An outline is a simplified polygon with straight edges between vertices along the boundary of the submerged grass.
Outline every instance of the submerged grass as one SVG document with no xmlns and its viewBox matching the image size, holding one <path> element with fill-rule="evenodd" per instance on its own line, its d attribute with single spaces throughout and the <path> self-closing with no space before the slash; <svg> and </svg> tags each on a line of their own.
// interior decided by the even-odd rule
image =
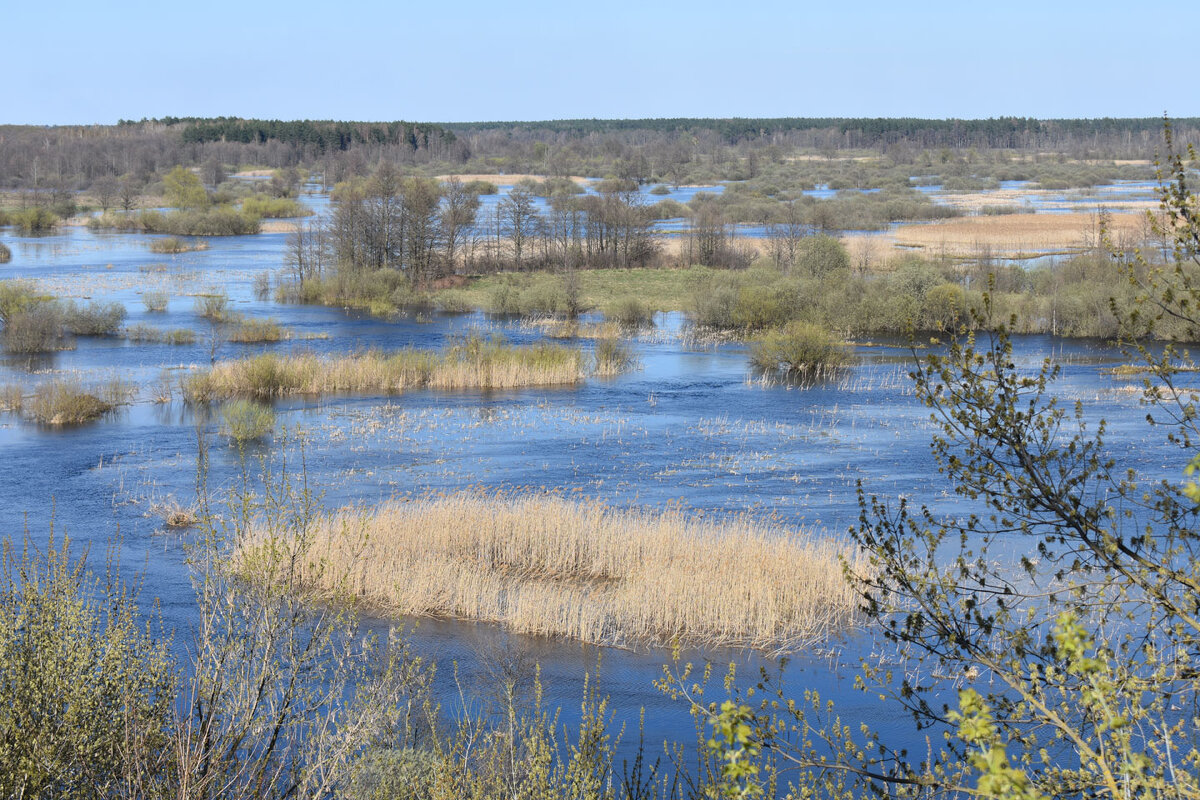
<svg viewBox="0 0 1200 800">
<path fill-rule="evenodd" d="M 274 320 L 269 318 L 265 319 L 239 317 L 231 321 L 227 336 L 229 342 L 242 343 L 252 343 L 275 342 L 281 341 L 290 337 L 288 329 L 280 325 Z"/>
<path fill-rule="evenodd" d="M 161 254 L 179 254 L 196 251 L 206 250 L 210 247 L 208 242 L 200 239 L 184 239 L 176 237 L 168 237 L 150 241 L 149 248 L 151 252 Z"/>
<path fill-rule="evenodd" d="M 443 352 L 406 349 L 389 353 L 374 351 L 338 357 L 322 357 L 309 353 L 285 355 L 266 353 L 251 358 L 220 362 L 210 370 L 187 379 L 184 386 L 185 399 L 195 404 L 243 396 L 263 400 L 292 395 L 393 394 L 420 388 L 449 389 L 502 389 L 544 385 L 574 384 L 584 376 L 583 357 L 579 350 L 551 345 L 516 347 L 473 337 Z"/>
<path fill-rule="evenodd" d="M 173 345 L 190 345 L 196 342 L 196 333 L 192 330 L 183 328 L 173 329 L 162 329 L 139 323 L 125 328 L 125 336 L 127 340 L 136 343 L 161 343 Z"/>
<path fill-rule="evenodd" d="M 370 511 L 348 511 L 316 527 L 302 569 L 317 591 L 341 588 L 321 584 L 325 575 L 350 575 L 352 590 L 369 601 L 401 615 L 431 615 L 495 622 L 522 633 L 563 637 L 615 646 L 659 645 L 736 646 L 775 652 L 796 651 L 854 623 L 856 600 L 843 577 L 840 558 L 855 554 L 841 543 L 739 518 L 721 521 L 701 520 L 676 509 L 658 512 L 614 510 L 599 503 L 578 503 L 551 496 L 514 497 L 459 494 L 418 501 L 391 503 Z M 252 548 L 273 544 L 260 539 L 248 546 Z"/>
</svg>

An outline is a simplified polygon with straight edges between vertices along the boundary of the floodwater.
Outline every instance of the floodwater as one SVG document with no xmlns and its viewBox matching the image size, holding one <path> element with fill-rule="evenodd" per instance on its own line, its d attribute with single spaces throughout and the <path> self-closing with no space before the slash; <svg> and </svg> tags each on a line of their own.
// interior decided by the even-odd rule
<svg viewBox="0 0 1200 800">
<path fill-rule="evenodd" d="M 750 370 L 744 345 L 689 345 L 680 315 L 659 315 L 655 329 L 631 341 L 641 367 L 614 379 L 589 379 L 579 386 L 507 392 L 418 392 L 391 398 L 329 398 L 281 403 L 276 412 L 294 465 L 302 443 L 308 479 L 330 507 L 467 487 L 546 490 L 627 507 L 681 503 L 707 516 L 746 512 L 839 537 L 857 521 L 856 483 L 883 497 L 904 496 L 948 514 L 966 509 L 938 478 L 928 445 L 933 427 L 911 391 L 908 348 L 885 342 L 856 347 L 857 364 L 840 379 L 806 389 L 761 382 Z M 253 297 L 254 276 L 282 269 L 285 234 L 211 238 L 209 250 L 166 257 L 148 252 L 148 236 L 69 228 L 48 237 L 22 237 L 0 231 L 14 258 L 0 269 L 0 279 L 27 277 L 58 296 L 124 302 L 129 324 L 195 329 L 200 336 L 194 346 L 132 344 L 120 339 L 79 339 L 77 348 L 37 359 L 0 355 L 0 383 L 34 384 L 65 372 L 96 383 L 116 376 L 138 385 L 138 398 L 115 416 L 85 427 L 55 431 L 0 413 L 0 500 L 11 536 L 26 525 L 37 539 L 54 526 L 97 554 L 119 531 L 123 569 L 141 578 L 143 601 L 158 600 L 166 624 L 185 642 L 195 613 L 184 555 L 185 536 L 168 534 L 150 506 L 173 498 L 186 505 L 194 500 L 199 435 L 209 441 L 210 484 L 221 495 L 243 468 L 239 453 L 179 401 L 155 402 L 178 377 L 211 361 L 206 323 L 193 313 L 194 294 L 226 290 L 236 311 L 255 317 L 271 316 L 303 338 L 264 347 L 221 343 L 218 356 L 227 359 L 267 348 L 328 353 L 407 346 L 438 348 L 471 331 L 501 334 L 517 344 L 539 340 L 540 328 L 476 314 L 382 319 L 343 309 L 284 305 Z M 536 637 L 508 636 L 488 625 L 424 619 L 411 635 L 416 649 L 442 663 L 438 685 L 448 706 L 456 702 L 450 663 L 457 661 L 462 684 L 479 700 L 492 679 L 479 654 L 503 649 L 540 664 L 549 706 L 562 706 L 565 722 L 577 717 L 584 673 L 600 664 L 600 688 L 634 742 L 639 709 L 646 708 L 646 741 L 693 740 L 694 728 L 684 709 L 652 688 L 669 654 L 663 651 L 604 650 Z M 1118 460 L 1153 477 L 1179 479 L 1181 455 L 1149 438 L 1135 390 L 1102 370 L 1128 360 L 1106 343 L 1028 337 L 1018 340 L 1017 363 L 1032 370 L 1051 357 L 1064 369 L 1055 391 L 1068 403 L 1083 401 L 1090 417 L 1109 419 L 1109 447 Z M 796 656 L 787 670 L 788 685 L 814 687 L 842 704 L 843 717 L 887 728 L 904 723 L 852 686 L 852 667 L 871 645 L 856 638 Z M 752 674 L 763 661 L 744 652 L 685 653 L 692 659 L 734 660 Z M 166 291 L 172 298 L 166 314 L 147 313 L 140 299 L 144 291 Z"/>
</svg>

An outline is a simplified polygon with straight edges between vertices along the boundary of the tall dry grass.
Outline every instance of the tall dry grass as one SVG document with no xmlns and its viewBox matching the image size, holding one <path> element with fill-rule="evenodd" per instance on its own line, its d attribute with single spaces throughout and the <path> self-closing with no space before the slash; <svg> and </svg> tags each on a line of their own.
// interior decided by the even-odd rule
<svg viewBox="0 0 1200 800">
<path fill-rule="evenodd" d="M 606 645 L 670 644 L 747 647 L 773 652 L 795 651 L 853 623 L 855 599 L 843 577 L 839 557 L 855 557 L 846 544 L 740 518 L 715 523 L 677 511 L 625 511 L 543 495 L 518 497 L 465 494 L 386 504 L 374 510 L 346 511 L 314 527 L 305 545 L 302 570 L 318 591 L 351 591 L 382 608 L 402 615 L 429 615 L 495 622 L 522 633 L 565 637 Z M 334 576 L 349 576 L 349 584 L 329 585 Z M 248 543 L 247 558 L 265 541 Z"/>
<path fill-rule="evenodd" d="M 289 395 L 394 394 L 421 388 L 453 390 L 478 388 L 501 389 L 577 383 L 583 376 L 583 357 L 579 350 L 550 345 L 517 347 L 473 339 L 441 352 L 407 349 L 389 353 L 374 351 L 338 357 L 322 357 L 309 353 L 283 355 L 267 353 L 250 358 L 219 362 L 210 370 L 190 378 L 184 386 L 187 401 L 200 403 L 236 397 L 249 397 L 265 400 Z"/>
</svg>

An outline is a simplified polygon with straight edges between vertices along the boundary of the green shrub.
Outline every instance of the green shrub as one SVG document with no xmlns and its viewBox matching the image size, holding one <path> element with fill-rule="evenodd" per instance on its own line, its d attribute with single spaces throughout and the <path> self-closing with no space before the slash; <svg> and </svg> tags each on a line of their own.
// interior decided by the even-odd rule
<svg viewBox="0 0 1200 800">
<path fill-rule="evenodd" d="M 804 237 L 800 240 L 795 267 L 804 274 L 820 276 L 835 272 L 850 270 L 850 258 L 845 248 L 835 237 L 820 234 Z"/>
<path fill-rule="evenodd" d="M 288 338 L 289 331 L 272 319 L 240 318 L 233 324 L 227 335 L 229 341 L 239 343 L 250 343 L 277 342 Z"/>
<path fill-rule="evenodd" d="M 791 376 L 816 378 L 829 371 L 843 366 L 849 361 L 846 352 L 825 329 L 811 323 L 795 321 L 781 329 L 769 331 L 755 342 L 751 351 L 751 362 L 758 368 L 766 372 L 782 371 Z"/>
<path fill-rule="evenodd" d="M 273 197 L 263 194 L 256 194 L 242 201 L 241 213 L 260 218 L 290 218 L 310 216 L 314 213 L 294 199 L 282 197 Z"/>
<path fill-rule="evenodd" d="M 183 210 L 165 213 L 149 210 L 134 214 L 125 214 L 110 212 L 88 220 L 89 227 L 100 229 L 110 228 L 119 230 L 170 234 L 176 236 L 204 236 L 251 235 L 260 231 L 260 217 L 239 211 L 226 204 L 202 210 L 198 209 Z"/>
<path fill-rule="evenodd" d="M 36 304 L 48 298 L 38 292 L 37 287 L 31 281 L 17 280 L 0 281 L 0 322 L 6 321 L 14 314 L 27 310 Z"/>
<path fill-rule="evenodd" d="M 151 626 L 114 572 L 100 578 L 87 571 L 82 558 L 71 557 L 69 539 L 33 542 L 27 534 L 24 541 L 3 540 L 0 579 L 0 738 L 5 768 L 0 769 L 0 796 L 35 798 L 99 798 L 113 795 L 97 787 L 116 787 L 170 760 L 173 740 L 170 729 L 176 685 L 169 640 L 152 638 Z"/>
<path fill-rule="evenodd" d="M 498 189 L 497 185 L 489 181 L 481 180 L 473 180 L 468 182 L 464 185 L 464 189 L 469 193 L 476 195 L 494 195 L 498 193 Z"/>
<path fill-rule="evenodd" d="M 740 288 L 733 311 L 733 327 L 748 331 L 759 330 L 784 324 L 792 317 L 796 303 L 786 285 L 777 283 L 769 285 L 750 285 Z"/>
<path fill-rule="evenodd" d="M 238 444 L 260 439 L 271 433 L 275 425 L 275 416 L 271 407 L 249 400 L 237 399 L 226 403 L 222 410 L 223 425 L 222 432 Z"/>
<path fill-rule="evenodd" d="M 9 222 L 25 233 L 35 233 L 49 230 L 58 225 L 60 221 L 59 217 L 51 211 L 39 206 L 12 212 L 9 215 Z"/>
<path fill-rule="evenodd" d="M 639 327 L 653 324 L 653 311 L 639 298 L 632 296 L 628 296 L 618 299 L 609 304 L 605 309 L 605 317 L 627 327 Z"/>
<path fill-rule="evenodd" d="M 162 254 L 177 254 L 208 249 L 209 244 L 202 240 L 187 240 L 172 236 L 160 239 L 151 240 L 148 245 L 151 252 Z"/>
<path fill-rule="evenodd" d="M 664 184 L 660 184 L 653 187 L 649 192 L 650 194 L 655 195 L 666 195 L 670 193 L 670 188 Z"/>
<path fill-rule="evenodd" d="M 355 763 L 345 794 L 346 800 L 418 800 L 432 796 L 444 766 L 443 758 L 432 750 L 408 748 L 375 749 L 367 750 Z"/>
<path fill-rule="evenodd" d="M 12 252 L 10 248 L 2 242 L 0 242 L 0 264 L 5 264 L 10 262 L 12 258 Z"/>
<path fill-rule="evenodd" d="M 225 319 L 229 313 L 229 297 L 224 294 L 207 294 L 197 296 L 194 305 L 195 312 L 198 316 L 215 321 L 220 321 Z"/>
<path fill-rule="evenodd" d="M 434 301 L 437 309 L 445 313 L 467 313 L 473 310 L 474 307 L 469 298 L 466 294 L 458 290 L 446 290 L 437 294 Z"/>
<path fill-rule="evenodd" d="M 172 329 L 164 332 L 162 341 L 167 344 L 174 345 L 189 345 L 194 344 L 196 340 L 196 336 L 195 332 L 189 329 Z"/>
</svg>

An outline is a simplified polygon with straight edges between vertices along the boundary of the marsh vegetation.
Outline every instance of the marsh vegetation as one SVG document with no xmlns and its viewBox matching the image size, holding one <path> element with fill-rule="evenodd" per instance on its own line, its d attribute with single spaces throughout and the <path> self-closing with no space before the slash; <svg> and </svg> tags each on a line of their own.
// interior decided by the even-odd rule
<svg viewBox="0 0 1200 800">
<path fill-rule="evenodd" d="M 634 645 L 736 646 L 790 652 L 854 624 L 854 601 L 841 577 L 840 558 L 857 561 L 853 551 L 841 543 L 740 518 L 708 521 L 681 511 L 621 511 L 597 502 L 573 501 L 551 496 L 510 497 L 466 494 L 391 504 L 377 509 L 344 513 L 314 528 L 300 579 L 325 592 L 347 588 L 368 602 L 404 616 L 434 615 L 495 622 L 522 633 L 567 637 L 597 644 Z M 323 575 L 349 575 L 349 587 L 327 583 Z M 253 564 L 255 539 L 249 539 L 247 559 Z"/>
<path fill-rule="evenodd" d="M 0 607 L 0 666 L 5 686 L 36 686 L 0 706 L 0 748 L 21 760 L 24 796 L 86 794 L 299 797 L 706 797 L 970 794 L 994 779 L 1047 796 L 1194 795 L 1191 773 L 1197 740 L 1179 709 L 1195 706 L 1192 588 L 1196 490 L 1177 456 L 1195 437 L 1186 343 L 1196 341 L 1195 234 L 1183 160 L 1166 163 L 1179 188 L 1157 215 L 1102 213 L 1128 187 L 1127 212 L 1149 210 L 1152 144 L 1140 122 L 652 121 L 440 126 L 181 120 L 123 125 L 101 137 L 19 129 L 0 148 L 0 180 L 14 263 L 0 284 L 3 359 L 0 496 L 13 509 L 62 495 L 62 514 L 86 537 L 110 514 L 137 549 L 154 541 L 144 599 L 161 598 L 168 629 L 196 631 L 196 639 L 175 647 L 111 576 L 95 577 L 64 548 L 8 547 Z M 562 675 L 580 671 L 579 642 L 611 646 L 606 659 L 643 658 L 677 706 L 650 699 L 647 671 L 620 671 L 612 705 L 593 690 L 563 706 Z M 791 654 L 825 693 L 801 695 L 731 670 L 723 687 L 700 660 L 752 660 L 749 651 Z M 152 229 L 180 236 L 248 233 L 312 207 L 318 214 L 254 238 L 212 239 L 210 252 L 173 244 L 170 264 L 145 263 Z M 439 676 L 387 628 L 407 617 L 425 618 L 424 653 L 447 653 Z M 56 148 L 58 176 L 26 173 L 43 148 Z M 286 482 L 294 477 L 329 491 L 328 511 Z M 1140 427 L 1148 413 L 1179 434 L 1165 445 Z M 883 723 L 877 741 L 832 717 Z M 1104 341 L 1117 337 L 1143 345 L 1142 362 Z M 256 458 L 280 463 L 278 473 L 247 477 Z M 641 704 L 650 746 L 631 742 Z M 909 736 L 896 710 L 932 726 Z M 359 624 L 362 611 L 379 616 L 375 638 Z M 537 657 L 494 654 L 514 641 Z M 485 688 L 461 683 L 454 659 Z M 855 671 L 872 704 L 849 688 Z M 255 355 L 225 359 L 235 342 Z"/>
<path fill-rule="evenodd" d="M 287 355 L 268 353 L 246 359 L 218 362 L 211 370 L 189 377 L 184 388 L 188 402 L 199 403 L 238 397 L 266 400 L 296 395 L 313 396 L 356 394 L 391 395 L 424 388 L 447 390 L 470 389 L 505 389 L 533 386 L 572 385 L 585 377 L 583 354 L 578 350 L 547 344 L 525 347 L 507 345 L 498 341 L 472 337 L 441 352 L 406 349 L 388 353 L 376 351 L 341 357 L 325 357 L 302 353 Z"/>
</svg>

